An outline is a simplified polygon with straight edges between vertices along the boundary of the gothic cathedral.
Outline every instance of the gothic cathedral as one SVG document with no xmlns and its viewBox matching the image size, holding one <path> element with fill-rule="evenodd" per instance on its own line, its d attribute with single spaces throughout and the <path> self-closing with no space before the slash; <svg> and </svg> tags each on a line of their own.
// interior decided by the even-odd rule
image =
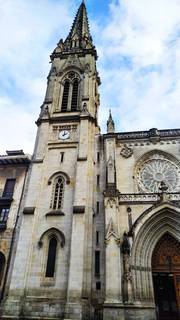
<svg viewBox="0 0 180 320">
<path fill-rule="evenodd" d="M 0 157 L 0 171 L 1 187 L 5 187 L 6 193 L 2 193 L 0 200 L 0 277 L 1 305 L 0 310 L 2 319 L 124 320 L 178 320 L 180 316 L 180 129 L 164 130 L 152 129 L 148 131 L 126 132 L 116 132 L 111 112 L 107 124 L 107 134 L 100 134 L 98 123 L 98 111 L 100 103 L 98 89 L 101 82 L 96 67 L 97 53 L 89 29 L 86 7 L 82 1 L 69 34 L 65 41 L 60 41 L 51 56 L 51 69 L 49 74 L 46 94 L 37 123 L 38 131 L 33 155 L 31 160 L 21 151 L 13 152 Z M 9 188 L 4 177 L 7 170 Z"/>
</svg>

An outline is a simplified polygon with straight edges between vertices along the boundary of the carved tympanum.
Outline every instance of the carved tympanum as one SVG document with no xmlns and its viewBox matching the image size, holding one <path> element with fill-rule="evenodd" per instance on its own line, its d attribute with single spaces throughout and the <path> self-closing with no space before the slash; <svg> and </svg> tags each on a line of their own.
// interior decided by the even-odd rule
<svg viewBox="0 0 180 320">
<path fill-rule="evenodd" d="M 160 240 L 156 246 L 153 254 L 152 261 L 152 267 L 154 270 L 165 271 L 170 271 L 174 269 L 180 270 L 180 243 L 169 234 L 167 232 Z"/>
</svg>

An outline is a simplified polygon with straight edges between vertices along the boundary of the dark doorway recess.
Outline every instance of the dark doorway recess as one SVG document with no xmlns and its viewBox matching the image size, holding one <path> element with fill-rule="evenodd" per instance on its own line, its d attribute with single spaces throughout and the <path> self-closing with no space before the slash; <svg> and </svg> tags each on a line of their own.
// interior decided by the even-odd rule
<svg viewBox="0 0 180 320">
<path fill-rule="evenodd" d="M 174 238 L 170 234 L 166 233 L 159 241 L 156 246 L 153 253 L 152 262 L 154 293 L 157 315 L 157 320 L 180 320 L 180 243 Z"/>
</svg>

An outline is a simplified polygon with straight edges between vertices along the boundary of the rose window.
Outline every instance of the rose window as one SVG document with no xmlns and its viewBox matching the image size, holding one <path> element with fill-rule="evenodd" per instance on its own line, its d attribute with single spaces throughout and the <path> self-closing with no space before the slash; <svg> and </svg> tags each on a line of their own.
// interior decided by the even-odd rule
<svg viewBox="0 0 180 320">
<path fill-rule="evenodd" d="M 149 192 L 153 192 L 157 193 L 160 191 L 161 183 L 164 182 L 168 188 L 167 192 L 174 192 L 178 191 L 179 177 L 179 171 L 180 171 L 178 166 L 172 162 L 164 158 L 160 159 L 154 159 L 152 158 L 147 160 L 138 168 L 137 173 L 137 179 L 139 187 L 142 191 Z"/>
</svg>

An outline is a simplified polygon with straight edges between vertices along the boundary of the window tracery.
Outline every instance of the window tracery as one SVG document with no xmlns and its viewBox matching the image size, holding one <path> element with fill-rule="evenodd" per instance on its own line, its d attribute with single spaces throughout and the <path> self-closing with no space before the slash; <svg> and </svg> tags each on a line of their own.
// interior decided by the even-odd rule
<svg viewBox="0 0 180 320">
<path fill-rule="evenodd" d="M 66 112 L 68 107 L 68 103 L 69 91 L 70 85 L 69 81 L 65 81 L 63 93 L 62 104 L 61 110 L 62 112 Z"/>
<path fill-rule="evenodd" d="M 65 79 L 64 84 L 62 101 L 61 110 L 62 112 L 71 111 L 77 111 L 78 109 L 79 90 L 79 84 L 80 80 L 78 75 L 74 72 L 72 71 L 70 72 L 69 72 Z"/>
<path fill-rule="evenodd" d="M 53 210 L 55 210 L 62 209 L 64 196 L 65 183 L 65 179 L 61 176 L 60 176 L 56 178 L 55 181 L 53 189 L 53 195 L 52 202 L 51 206 Z"/>
<path fill-rule="evenodd" d="M 177 192 L 180 187 L 180 168 L 177 162 L 172 159 L 167 155 L 163 153 L 154 151 L 155 152 L 145 155 L 139 162 L 136 167 L 135 171 L 135 175 L 137 184 L 140 191 L 157 193 L 161 191 L 160 190 L 162 182 L 166 184 L 168 188 L 167 192 Z"/>
</svg>

